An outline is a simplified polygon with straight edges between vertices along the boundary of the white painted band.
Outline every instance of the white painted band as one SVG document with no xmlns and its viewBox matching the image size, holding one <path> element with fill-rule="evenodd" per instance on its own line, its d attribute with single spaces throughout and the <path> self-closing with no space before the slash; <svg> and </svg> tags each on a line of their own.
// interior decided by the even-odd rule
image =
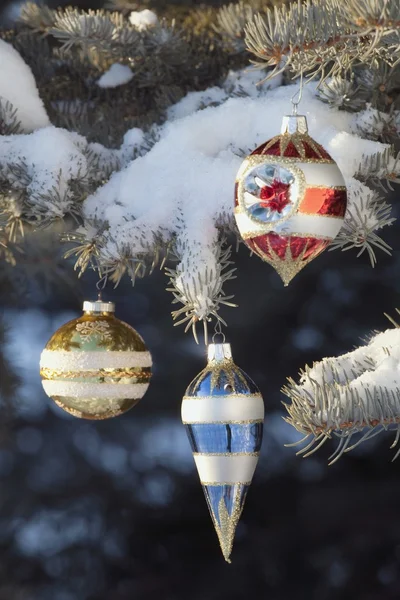
<svg viewBox="0 0 400 600">
<path fill-rule="evenodd" d="M 44 390 L 49 397 L 57 396 L 60 397 L 73 397 L 83 399 L 88 399 L 92 398 L 101 399 L 137 399 L 143 397 L 149 385 L 148 383 L 136 384 L 122 384 L 90 383 L 89 383 L 42 380 Z"/>
<path fill-rule="evenodd" d="M 261 395 L 255 395 L 247 397 L 230 395 L 223 397 L 214 396 L 197 398 L 192 398 L 184 397 L 181 411 L 183 423 L 202 423 L 247 421 L 264 419 L 264 403 Z"/>
<path fill-rule="evenodd" d="M 322 186 L 327 188 L 335 186 L 345 186 L 345 181 L 341 172 L 336 164 L 318 163 L 315 164 L 311 163 L 304 163 L 300 162 L 295 165 L 303 171 L 307 184 L 311 186 Z"/>
<path fill-rule="evenodd" d="M 300 234 L 327 238 L 331 240 L 334 239 L 341 229 L 344 219 L 341 217 L 331 217 L 320 215 L 308 215 L 300 213 L 290 218 L 282 224 L 260 224 L 254 221 L 246 214 L 242 212 L 237 212 L 235 216 L 239 231 L 243 234 L 245 238 L 255 237 L 269 233 L 273 233 L 285 235 L 293 235 Z"/>
<path fill-rule="evenodd" d="M 64 371 L 82 371 L 115 368 L 151 367 L 152 363 L 151 354 L 147 351 L 140 352 L 138 351 L 99 351 L 83 352 L 43 350 L 40 361 L 40 367 Z"/>
<path fill-rule="evenodd" d="M 258 460 L 256 456 L 203 456 L 194 456 L 194 458 L 199 475 L 201 483 L 246 483 L 251 482 Z"/>
<path fill-rule="evenodd" d="M 295 235 L 300 234 L 333 239 L 337 236 L 342 226 L 344 219 L 341 217 L 333 217 L 318 215 L 310 215 L 299 213 L 289 219 L 282 225 L 275 229 L 275 233 L 290 234 Z"/>
</svg>

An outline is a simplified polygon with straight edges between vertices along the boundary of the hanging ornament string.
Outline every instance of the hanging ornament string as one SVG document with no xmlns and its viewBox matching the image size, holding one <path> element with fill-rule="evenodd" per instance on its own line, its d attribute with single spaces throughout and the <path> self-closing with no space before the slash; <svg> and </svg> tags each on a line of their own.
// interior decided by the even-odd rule
<svg viewBox="0 0 400 600">
<path fill-rule="evenodd" d="M 293 95 L 291 99 L 292 107 L 292 114 L 293 116 L 297 116 L 298 112 L 298 107 L 302 99 L 304 81 L 303 80 L 303 71 L 302 69 L 300 76 L 300 83 L 299 88 Z"/>
<path fill-rule="evenodd" d="M 98 292 L 98 295 L 99 299 L 100 299 L 102 295 L 102 291 L 105 289 L 107 282 L 107 275 L 103 275 L 96 283 L 96 288 Z"/>
<path fill-rule="evenodd" d="M 221 336 L 222 338 L 222 342 L 220 343 L 225 343 L 226 337 L 222 329 L 221 321 L 219 320 L 218 320 L 215 325 L 214 329 L 214 333 L 212 337 L 212 341 L 214 344 L 218 342 L 216 340 L 217 336 Z"/>
</svg>

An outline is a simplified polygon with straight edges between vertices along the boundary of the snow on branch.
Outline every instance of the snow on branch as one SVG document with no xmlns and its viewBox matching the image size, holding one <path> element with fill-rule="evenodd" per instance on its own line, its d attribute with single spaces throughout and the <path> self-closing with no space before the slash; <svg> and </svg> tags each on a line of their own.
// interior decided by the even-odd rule
<svg viewBox="0 0 400 600">
<path fill-rule="evenodd" d="M 35 80 L 30 68 L 23 60 L 18 52 L 8 43 L 0 39 L 0 101 L 1 105 L 0 120 L 0 133 L 2 128 L 5 134 L 16 133 L 19 128 L 26 132 L 30 132 L 37 128 L 49 125 L 50 122 L 38 93 Z"/>
<path fill-rule="evenodd" d="M 0 137 L 0 196 L 1 204 L 0 241 L 5 245 L 18 234 L 20 224 L 44 225 L 72 214 L 80 221 L 79 228 L 65 237 L 72 245 L 67 254 L 76 257 L 76 268 L 81 275 L 89 267 L 117 285 L 125 274 L 134 281 L 159 265 L 163 267 L 167 256 L 175 256 L 177 264 L 167 270 L 175 303 L 183 305 L 173 312 L 174 319 L 194 331 L 200 322 L 206 331 L 210 319 L 221 321 L 220 306 L 233 304 L 224 285 L 235 276 L 230 251 L 224 239 L 236 232 L 233 222 L 233 182 L 244 155 L 279 132 L 282 116 L 290 112 L 294 86 L 284 85 L 280 76 L 257 88 L 255 73 L 230 72 L 223 83 L 190 93 L 166 110 L 165 123 L 127 130 L 121 146 L 111 149 L 98 143 L 90 143 L 87 136 L 48 125 L 39 102 L 32 106 L 31 115 L 37 129 L 29 134 L 4 135 Z M 399 162 L 387 144 L 381 143 L 381 121 L 391 126 L 397 119 L 376 117 L 377 110 L 366 103 L 364 108 L 353 113 L 341 110 L 341 104 L 321 102 L 317 84 L 312 82 L 304 88 L 301 109 L 307 116 L 311 136 L 324 146 L 339 165 L 349 190 L 349 201 L 344 226 L 333 246 L 346 250 L 352 248 L 369 254 L 372 264 L 376 261 L 375 250 L 389 252 L 390 248 L 381 237 L 381 230 L 392 223 L 389 205 L 371 184 L 371 180 L 399 180 Z M 146 52 L 149 70 L 163 65 L 162 77 L 168 77 L 167 61 L 159 49 L 163 47 L 177 74 L 183 57 L 174 58 L 179 44 L 171 41 L 174 33 L 156 23 L 139 29 L 115 13 L 83 12 L 72 9 L 41 13 L 33 8 L 35 25 L 54 30 L 62 23 L 60 39 L 73 49 L 81 37 L 108 44 L 111 52 L 116 48 L 126 49 L 126 56 L 139 55 L 146 46 L 153 44 L 160 62 L 156 65 Z M 71 108 L 69 126 L 94 111 L 91 101 L 86 103 L 79 97 L 66 102 Z M 13 127 L 12 106 L 2 104 L 3 125 Z M 150 71 L 133 67 L 132 83 L 138 80 L 140 71 L 145 80 Z M 131 49 L 130 34 L 141 37 L 139 47 Z M 100 89 L 95 69 L 90 71 L 97 93 Z M 289 15 L 292 7 L 276 9 Z M 338 95 L 338 80 L 330 85 Z M 21 98 L 16 96 L 17 119 Z M 342 83 L 342 90 L 349 95 L 351 90 Z M 57 62 L 65 60 L 57 54 Z M 110 39 L 115 33 L 117 42 Z"/>
<path fill-rule="evenodd" d="M 127 265 L 157 251 L 163 245 L 171 244 L 179 262 L 176 270 L 169 270 L 175 300 L 182 303 L 182 309 L 174 313 L 175 319 L 194 327 L 199 321 L 206 325 L 210 318 L 218 318 L 218 305 L 231 302 L 222 290 L 223 285 L 233 274 L 228 264 L 224 270 L 224 264 L 229 258 L 221 246 L 221 234 L 232 229 L 232 184 L 244 154 L 278 132 L 283 107 L 289 107 L 293 90 L 291 86 L 259 91 L 247 83 L 248 96 L 231 97 L 221 88 L 192 93 L 169 111 L 171 120 L 158 129 L 158 140 L 146 154 L 134 160 L 123 170 L 116 174 L 85 201 L 82 208 L 84 220 L 92 233 L 94 221 L 104 224 L 97 260 L 99 265 L 106 264 L 108 274 L 114 269 L 118 281 L 120 272 L 130 272 Z M 373 263 L 375 259 L 373 246 L 389 252 L 388 247 L 376 234 L 377 230 L 391 223 L 389 205 L 363 182 L 353 179 L 360 163 L 367 156 L 386 149 L 383 144 L 362 139 L 351 133 L 354 118 L 349 114 L 329 108 L 318 100 L 315 87 L 309 85 L 303 94 L 311 134 L 326 147 L 339 164 L 349 186 L 350 198 L 349 209 L 339 246 L 354 246 L 368 250 Z M 242 77 L 241 85 L 246 89 L 246 77 Z M 94 237 L 90 233 L 88 240 L 90 248 Z M 232 77 L 228 83 L 232 90 Z"/>
<path fill-rule="evenodd" d="M 330 464 L 336 462 L 342 455 L 384 430 L 395 429 L 396 435 L 392 448 L 398 444 L 400 437 L 400 330 L 394 321 L 396 327 L 374 336 L 367 344 L 339 357 L 326 358 L 301 371 L 299 384 L 290 378 L 282 391 L 291 399 L 291 404 L 284 404 L 290 416 L 284 419 L 306 436 L 294 445 L 309 442 L 298 453 L 304 457 L 308 456 L 320 448 L 329 439 L 339 437 L 339 444 L 330 458 Z M 393 460 L 399 456 L 400 448 L 395 455 Z"/>
</svg>

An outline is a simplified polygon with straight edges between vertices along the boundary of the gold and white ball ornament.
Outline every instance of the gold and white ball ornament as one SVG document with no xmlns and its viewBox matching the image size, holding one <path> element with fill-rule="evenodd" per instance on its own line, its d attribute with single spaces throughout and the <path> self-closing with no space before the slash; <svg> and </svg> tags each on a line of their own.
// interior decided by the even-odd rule
<svg viewBox="0 0 400 600">
<path fill-rule="evenodd" d="M 105 419 L 122 414 L 137 404 L 144 395 L 149 385 L 151 374 L 152 359 L 141 336 L 130 325 L 114 317 L 115 305 L 111 302 L 98 301 L 85 301 L 83 305 L 84 315 L 65 324 L 54 333 L 42 353 L 40 361 L 40 371 L 43 387 L 46 393 L 57 405 L 74 416 L 89 419 Z"/>
<path fill-rule="evenodd" d="M 338 234 L 343 224 L 347 201 L 345 182 L 336 163 L 323 147 L 309 136 L 305 116 L 296 114 L 284 117 L 280 134 L 255 149 L 242 163 L 237 176 L 235 190 L 235 217 L 240 234 L 247 246 L 256 254 L 274 267 L 286 285 L 303 268 L 326 248 Z"/>
</svg>

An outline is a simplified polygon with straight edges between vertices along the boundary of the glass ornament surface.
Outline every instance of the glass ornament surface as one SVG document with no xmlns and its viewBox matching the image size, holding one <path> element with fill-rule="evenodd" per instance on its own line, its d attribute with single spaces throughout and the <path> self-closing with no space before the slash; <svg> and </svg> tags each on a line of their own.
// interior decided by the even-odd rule
<svg viewBox="0 0 400 600">
<path fill-rule="evenodd" d="M 264 406 L 262 397 L 255 383 L 233 362 L 230 344 L 209 344 L 207 367 L 189 384 L 182 402 L 182 421 L 185 426 L 206 500 L 225 560 L 230 561 L 236 528 L 242 512 L 246 496 L 257 464 L 263 436 Z"/>
<path fill-rule="evenodd" d="M 347 193 L 344 179 L 337 165 L 323 147 L 309 136 L 305 116 L 284 116 L 281 134 L 258 147 L 242 164 L 238 173 L 235 188 L 235 204 L 234 213 L 239 231 L 244 241 L 252 251 L 275 268 L 285 285 L 303 268 L 326 248 L 338 234 L 343 224 L 347 203 Z"/>
<path fill-rule="evenodd" d="M 85 311 L 82 316 L 67 323 L 58 329 L 50 339 L 42 353 L 40 363 L 40 374 L 45 392 L 57 405 L 74 416 L 89 419 L 107 419 L 124 413 L 138 403 L 145 393 L 150 383 L 152 360 L 143 340 L 136 330 L 113 315 L 114 303 L 84 302 Z"/>
</svg>

